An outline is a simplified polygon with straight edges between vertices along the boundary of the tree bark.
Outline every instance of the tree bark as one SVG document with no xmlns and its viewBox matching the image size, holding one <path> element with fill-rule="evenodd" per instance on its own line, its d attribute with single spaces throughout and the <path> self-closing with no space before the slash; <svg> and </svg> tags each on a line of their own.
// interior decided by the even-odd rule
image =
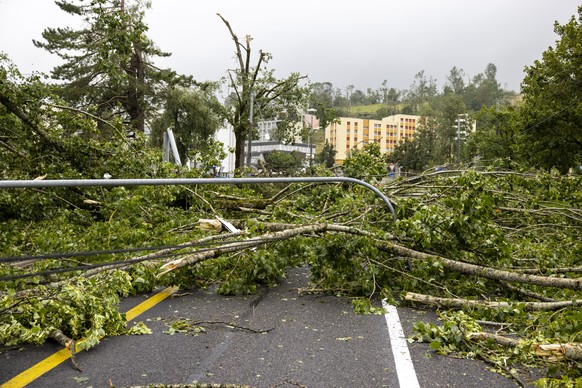
<svg viewBox="0 0 582 388">
<path fill-rule="evenodd" d="M 134 43 L 134 47 L 127 73 L 129 78 L 129 85 L 127 93 L 127 111 L 130 117 L 131 123 L 131 127 L 135 132 L 144 133 L 145 125 L 144 89 L 145 85 L 145 78 L 144 63 L 141 50 Z"/>
<path fill-rule="evenodd" d="M 503 346 L 508 347 L 515 347 L 519 345 L 519 341 L 515 339 L 504 336 L 499 335 L 485 332 L 480 332 L 476 333 L 469 333 L 466 338 L 470 340 L 476 339 L 481 340 L 485 340 L 492 339 L 497 343 Z"/>
<path fill-rule="evenodd" d="M 65 347 L 70 350 L 71 354 L 71 361 L 73 365 L 77 370 L 82 372 L 82 369 L 76 361 L 75 357 L 76 353 L 76 341 L 72 339 L 65 335 L 62 331 L 57 329 L 49 334 L 49 337 Z"/>
<path fill-rule="evenodd" d="M 578 361 L 582 360 L 582 343 L 564 343 L 560 344 L 533 344 L 534 351 L 537 356 L 546 357 L 550 361 L 556 362 L 565 359 L 575 360 Z"/>
</svg>

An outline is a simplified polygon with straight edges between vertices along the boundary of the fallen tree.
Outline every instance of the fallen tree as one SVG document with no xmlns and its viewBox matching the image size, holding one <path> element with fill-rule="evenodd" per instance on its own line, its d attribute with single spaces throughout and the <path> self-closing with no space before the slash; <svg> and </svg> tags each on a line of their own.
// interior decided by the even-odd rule
<svg viewBox="0 0 582 388">
<path fill-rule="evenodd" d="M 71 245 L 99 249 L 104 245 L 103 230 L 120 241 L 136 241 L 136 231 L 150 243 L 153 252 L 139 255 L 128 252 L 97 255 L 98 259 L 36 259 L 24 266 L 1 263 L 3 277 L 36 273 L 34 277 L 2 282 L 0 313 L 0 324 L 14 318 L 15 306 L 26 307 L 28 323 L 20 322 L 19 333 L 37 330 L 30 319 L 45 299 L 66 291 L 72 279 L 84 278 L 83 288 L 93 284 L 98 295 L 103 279 L 118 278 L 117 293 L 144 292 L 161 285 L 182 284 L 186 287 L 218 284 L 218 293 L 253 293 L 259 285 L 275 286 L 289 266 L 310 265 L 314 290 L 367 298 L 380 294 L 394 303 L 427 303 L 443 311 L 461 311 L 473 316 L 466 321 L 479 319 L 499 322 L 523 343 L 537 338 L 539 344 L 580 343 L 582 329 L 579 317 L 582 282 L 580 277 L 579 254 L 582 250 L 578 236 L 579 227 L 580 178 L 539 174 L 533 175 L 470 171 L 443 174 L 434 174 L 390 182 L 381 189 L 397 204 L 397 222 L 392 222 L 386 209 L 364 190 L 344 184 L 310 184 L 297 187 L 272 185 L 253 190 L 248 187 L 237 187 L 227 193 L 221 189 L 159 188 L 155 193 L 148 188 L 116 189 L 91 197 L 103 223 L 96 222 L 69 235 L 60 234 L 57 247 Z M 428 335 L 433 329 L 419 324 L 416 339 L 445 344 L 437 348 L 442 352 L 483 352 L 472 341 L 456 342 L 448 331 L 460 326 L 457 315 L 443 314 L 444 330 Z M 70 328 L 56 327 L 42 336 L 20 337 L 19 341 L 43 342 L 56 328 L 72 340 L 97 334 L 100 330 L 76 332 Z M 533 348 L 508 355 L 498 348 L 483 353 L 483 357 L 503 357 L 514 362 L 524 361 Z M 27 229 L 28 236 L 45 236 L 54 226 L 52 220 Z M 106 334 L 122 332 L 121 320 L 99 323 Z M 560 361 L 566 373 L 578 359 L 567 357 Z M 216 218 L 217 213 L 238 231 L 226 230 Z M 114 299 L 106 312 L 116 308 Z M 268 200 L 256 200 L 257 192 Z M 204 221 L 192 222 L 193 214 Z M 513 211 L 520 208 L 544 211 Z M 474 327 L 466 333 L 482 332 Z M 17 247 L 14 239 L 5 243 Z M 40 254 L 46 248 L 38 244 Z M 128 221 L 134 228 L 127 231 Z M 73 210 L 63 209 L 64 215 Z"/>
</svg>

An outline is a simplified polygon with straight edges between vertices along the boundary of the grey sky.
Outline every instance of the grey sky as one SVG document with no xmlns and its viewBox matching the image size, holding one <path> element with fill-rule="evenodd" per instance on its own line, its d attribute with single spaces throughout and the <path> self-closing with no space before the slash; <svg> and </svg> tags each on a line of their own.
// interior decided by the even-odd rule
<svg viewBox="0 0 582 388">
<path fill-rule="evenodd" d="M 424 69 L 427 76 L 434 76 L 441 88 L 450 69 L 454 66 L 461 68 L 471 77 L 483 71 L 488 63 L 496 64 L 498 70 L 497 79 L 505 87 L 518 91 L 525 66 L 533 64 L 558 37 L 553 31 L 554 20 L 564 24 L 577 13 L 578 0 L 335 0 L 152 0 L 152 8 L 146 13 L 146 21 L 150 28 L 149 35 L 161 49 L 172 53 L 171 57 L 158 62 L 159 66 L 169 67 L 200 80 L 219 80 L 228 68 L 234 68 L 234 45 L 226 28 L 215 13 L 220 12 L 231 24 L 240 39 L 249 33 L 253 38 L 252 49 L 270 52 L 273 56 L 270 66 L 280 78 L 294 71 L 307 75 L 312 82 L 328 81 L 343 89 L 350 84 L 364 91 L 368 88 L 378 89 L 385 79 L 390 87 L 408 89 L 419 71 Z M 52 0 L 0 0 L 0 51 L 6 52 L 24 74 L 33 71 L 49 72 L 52 67 L 59 63 L 57 58 L 33 46 L 32 39 L 41 39 L 41 32 L 45 27 L 74 26 L 79 22 L 60 10 Z"/>
</svg>

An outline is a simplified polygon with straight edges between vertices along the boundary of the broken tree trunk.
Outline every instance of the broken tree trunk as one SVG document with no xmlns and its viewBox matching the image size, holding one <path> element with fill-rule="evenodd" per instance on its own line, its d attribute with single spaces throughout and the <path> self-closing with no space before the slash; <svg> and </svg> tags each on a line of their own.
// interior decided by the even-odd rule
<svg viewBox="0 0 582 388">
<path fill-rule="evenodd" d="M 89 278 L 108 271 L 123 269 L 129 266 L 137 263 L 141 263 L 147 265 L 154 265 L 153 262 L 163 260 L 160 256 L 169 255 L 181 249 L 189 247 L 196 244 L 200 244 L 210 243 L 214 241 L 227 239 L 233 237 L 239 236 L 242 232 L 233 232 L 210 236 L 195 240 L 192 240 L 186 243 L 172 247 L 163 249 L 149 254 L 133 258 L 126 263 L 119 263 L 106 266 L 100 267 L 85 271 L 81 276 Z M 53 289 L 57 289 L 65 285 L 70 283 L 70 279 L 65 279 L 46 284 L 45 287 Z M 35 292 L 35 288 L 32 288 L 16 292 L 16 296 L 20 298 Z M 0 292 L 0 296 L 4 295 Z"/>
<path fill-rule="evenodd" d="M 79 371 L 83 371 L 76 361 L 75 357 L 76 353 L 76 341 L 72 339 L 67 336 L 60 330 L 57 329 L 49 334 L 49 337 L 65 347 L 71 352 L 71 361 L 74 367 Z"/>
<path fill-rule="evenodd" d="M 342 225 L 334 224 L 327 224 L 325 231 L 328 232 L 335 232 L 366 236 L 373 238 L 377 237 L 377 235 L 359 228 Z M 287 230 L 296 228 L 300 225 L 288 223 L 281 223 L 259 222 L 261 229 L 271 232 Z M 229 220 L 236 228 L 243 229 L 248 226 L 248 220 L 244 221 L 238 220 Z M 390 235 L 385 238 L 389 240 L 394 239 L 394 236 Z"/>
<path fill-rule="evenodd" d="M 508 347 L 515 347 L 519 345 L 519 341 L 515 339 L 504 336 L 499 335 L 486 332 L 478 332 L 476 333 L 470 333 L 467 335 L 467 339 L 472 340 L 487 340 L 491 339 L 497 343 L 503 346 Z"/>
<path fill-rule="evenodd" d="M 582 343 L 564 343 L 560 344 L 533 344 L 534 351 L 537 356 L 546 357 L 549 361 L 556 362 L 565 359 L 580 361 L 582 360 Z"/>
</svg>

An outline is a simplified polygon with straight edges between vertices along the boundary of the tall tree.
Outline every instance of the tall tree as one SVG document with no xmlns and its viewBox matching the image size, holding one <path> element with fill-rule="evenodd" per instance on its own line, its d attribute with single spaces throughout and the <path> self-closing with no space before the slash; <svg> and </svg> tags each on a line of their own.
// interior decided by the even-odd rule
<svg viewBox="0 0 582 388">
<path fill-rule="evenodd" d="M 177 86 L 169 89 L 166 94 L 166 100 L 163 113 L 153 121 L 151 139 L 153 145 L 158 146 L 162 145 L 164 131 L 169 128 L 173 130 L 174 135 L 181 160 L 186 162 L 192 152 L 204 152 L 212 145 L 213 136 L 220 125 L 220 121 L 216 112 L 218 104 L 214 96 L 202 89 L 185 88 Z"/>
<path fill-rule="evenodd" d="M 521 154 L 532 165 L 548 169 L 555 167 L 565 173 L 569 168 L 582 165 L 582 44 L 582 5 L 578 9 L 578 17 L 573 16 L 568 23 L 562 25 L 555 23 L 554 30 L 559 37 L 555 47 L 551 47 L 543 53 L 542 59 L 525 68 L 526 76 L 522 83 L 523 105 L 520 110 L 521 122 Z"/>
<path fill-rule="evenodd" d="M 513 108 L 498 109 L 495 107 L 484 107 L 474 116 L 478 124 L 476 131 L 469 136 L 469 145 L 472 154 L 477 155 L 486 163 L 496 164 L 501 163 L 502 166 L 507 168 L 511 167 L 511 161 L 515 159 L 515 149 L 517 139 L 515 125 L 515 112 Z"/>
<path fill-rule="evenodd" d="M 414 110 L 417 111 L 423 103 L 427 102 L 438 94 L 436 79 L 434 79 L 431 75 L 428 79 L 424 70 L 422 70 L 416 74 L 414 83 L 411 86 L 409 92 L 409 98 L 414 106 Z"/>
<path fill-rule="evenodd" d="M 447 77 L 447 82 L 445 85 L 445 93 L 450 92 L 457 94 L 463 94 L 465 89 L 465 82 L 464 77 L 466 76 L 463 70 L 458 68 L 455 65 L 450 71 Z"/>
<path fill-rule="evenodd" d="M 476 75 L 472 78 L 471 83 L 466 88 L 463 94 L 465 103 L 470 110 L 474 111 L 478 111 L 483 107 L 499 106 L 503 101 L 503 91 L 496 78 L 497 74 L 497 67 L 490 62 L 486 67 L 485 71 Z"/>
<path fill-rule="evenodd" d="M 321 153 L 317 154 L 314 160 L 318 163 L 324 164 L 326 168 L 332 168 L 335 164 L 335 156 L 337 152 L 326 140 L 321 152 Z"/>
<path fill-rule="evenodd" d="M 426 117 L 431 117 L 430 124 L 431 130 L 434 130 L 434 146 L 431 157 L 432 162 L 436 164 L 452 163 L 456 158 L 459 144 L 458 140 L 458 121 L 461 115 L 466 114 L 466 109 L 462 97 L 458 95 L 449 93 L 444 95 L 435 102 L 434 111 Z M 461 123 L 463 132 L 466 132 L 466 127 L 469 123 L 464 120 Z"/>
<path fill-rule="evenodd" d="M 382 100 L 383 106 L 377 109 L 374 115 L 375 118 L 380 119 L 387 116 L 393 115 L 396 113 L 396 109 L 395 105 L 397 104 L 401 97 L 402 93 L 398 90 L 394 88 L 389 88 L 387 85 L 387 80 L 383 80 L 381 87 L 377 91 L 378 98 Z"/>
<path fill-rule="evenodd" d="M 388 85 L 388 81 L 384 79 L 379 90 L 379 93 L 382 98 L 382 103 L 385 104 L 386 109 L 388 109 L 388 100 L 389 102 L 388 95 L 389 89 L 387 85 Z"/>
<path fill-rule="evenodd" d="M 175 73 L 169 70 L 161 70 L 152 65 L 152 57 L 170 55 L 159 50 L 146 35 L 148 27 L 144 22 L 144 9 L 150 5 L 139 0 L 131 2 L 123 0 L 95 0 L 88 2 L 81 0 L 64 0 L 55 2 L 60 9 L 69 14 L 82 17 L 84 23 L 82 28 L 76 30 L 71 28 L 46 28 L 42 34 L 44 41 L 32 41 L 35 45 L 61 57 L 64 63 L 54 68 L 51 73 L 52 77 L 59 81 L 58 94 L 73 106 L 93 111 L 101 117 L 108 119 L 118 117 L 130 124 L 133 131 L 144 132 L 146 119 L 157 103 L 161 85 L 164 81 L 175 82 Z"/>
<path fill-rule="evenodd" d="M 352 106 L 359 105 L 363 105 L 367 103 L 367 101 L 366 94 L 362 91 L 358 89 L 357 89 L 350 93 L 350 101 Z"/>
<path fill-rule="evenodd" d="M 52 87 L 43 82 L 40 75 L 36 74 L 24 78 L 17 69 L 5 56 L 0 54 L 0 167 L 0 179 L 33 179 L 40 176 L 46 176 L 51 179 L 84 177 L 89 178 L 99 178 L 108 173 L 116 177 L 143 177 L 151 164 L 141 144 L 129 141 L 125 135 L 124 126 L 117 122 L 108 122 L 89 112 L 70 106 L 56 95 Z M 100 142 L 98 136 L 98 123 L 108 127 L 112 133 L 117 134 L 118 142 Z M 78 193 L 76 189 L 67 191 Z M 25 211 L 30 214 L 31 209 Z"/>
<path fill-rule="evenodd" d="M 379 92 L 371 88 L 367 88 L 366 95 L 367 104 L 375 104 L 379 103 L 380 99 Z"/>
<path fill-rule="evenodd" d="M 310 105 L 313 106 L 320 104 L 327 107 L 332 107 L 334 102 L 334 91 L 333 86 L 331 82 L 316 82 L 311 84 L 310 99 Z"/>
<path fill-rule="evenodd" d="M 255 67 L 251 65 L 252 56 L 251 43 L 252 37 L 247 35 L 243 43 L 234 32 L 229 22 L 219 14 L 218 15 L 225 24 L 235 44 L 235 54 L 238 67 L 233 70 L 229 70 L 226 81 L 231 91 L 229 100 L 222 111 L 224 118 L 232 125 L 235 137 L 235 168 L 240 168 L 244 166 L 244 159 L 245 143 L 249 135 L 251 109 L 255 117 L 275 118 L 279 119 L 277 126 L 278 134 L 283 140 L 292 141 L 296 135 L 295 131 L 301 129 L 296 125 L 301 119 L 301 112 L 307 105 L 309 88 L 300 84 L 306 77 L 294 72 L 287 78 L 279 79 L 274 76 L 274 71 L 265 68 L 272 55 L 260 49 Z M 251 108 L 251 99 L 253 103 Z"/>
<path fill-rule="evenodd" d="M 328 82 L 321 83 L 317 82 L 310 85 L 309 104 L 310 108 L 316 109 L 316 115 L 319 121 L 320 130 L 324 129 L 331 123 L 337 120 L 337 111 L 333 108 L 334 102 L 334 91 L 332 83 Z"/>
</svg>

